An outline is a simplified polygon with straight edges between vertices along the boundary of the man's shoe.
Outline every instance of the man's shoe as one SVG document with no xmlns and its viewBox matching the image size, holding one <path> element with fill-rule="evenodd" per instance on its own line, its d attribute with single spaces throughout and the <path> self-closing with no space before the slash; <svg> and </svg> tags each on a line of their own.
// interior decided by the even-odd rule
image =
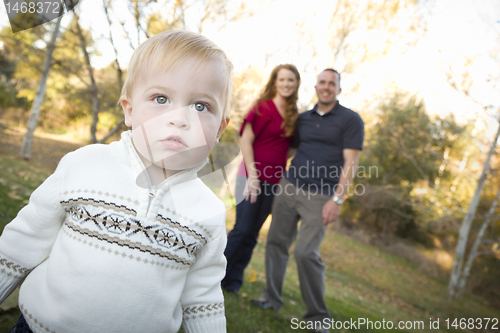
<svg viewBox="0 0 500 333">
<path fill-rule="evenodd" d="M 263 309 L 272 309 L 274 310 L 271 305 L 268 301 L 264 301 L 253 299 L 252 301 L 251 299 L 251 304 L 252 304 Z"/>
</svg>

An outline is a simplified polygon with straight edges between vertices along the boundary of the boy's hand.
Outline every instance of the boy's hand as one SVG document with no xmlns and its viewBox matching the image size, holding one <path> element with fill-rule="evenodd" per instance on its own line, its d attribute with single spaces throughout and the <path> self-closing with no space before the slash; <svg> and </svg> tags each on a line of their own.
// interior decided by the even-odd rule
<svg viewBox="0 0 500 333">
<path fill-rule="evenodd" d="M 247 202 L 250 198 L 250 203 L 252 204 L 256 202 L 257 198 L 257 197 L 261 192 L 260 184 L 260 180 L 258 178 L 250 177 L 247 179 L 247 183 L 244 192 L 245 199 Z"/>
</svg>

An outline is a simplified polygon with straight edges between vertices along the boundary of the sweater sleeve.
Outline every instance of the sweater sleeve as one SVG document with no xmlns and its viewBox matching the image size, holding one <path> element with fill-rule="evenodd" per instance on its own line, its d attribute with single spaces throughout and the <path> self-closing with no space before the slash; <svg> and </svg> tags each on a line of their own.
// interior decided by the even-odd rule
<svg viewBox="0 0 500 333">
<path fill-rule="evenodd" d="M 181 302 L 183 309 L 183 326 L 186 333 L 194 333 L 209 332 L 213 333 L 226 332 L 226 322 L 224 310 L 224 299 L 221 288 L 220 283 L 225 274 L 226 260 L 224 254 L 227 239 L 225 227 L 225 213 L 217 218 L 223 221 L 215 227 L 211 239 L 200 251 L 197 255 L 196 261 L 190 268 L 181 298 Z"/>
<path fill-rule="evenodd" d="M 10 222 L 4 229 L 0 239 L 0 303 L 3 302 L 29 272 L 47 258 L 54 242 L 62 225 L 65 213 L 58 199 L 60 195 L 60 179 L 62 159 L 54 174 L 47 178 L 31 195 L 28 205 L 21 209 L 15 219 Z"/>
</svg>

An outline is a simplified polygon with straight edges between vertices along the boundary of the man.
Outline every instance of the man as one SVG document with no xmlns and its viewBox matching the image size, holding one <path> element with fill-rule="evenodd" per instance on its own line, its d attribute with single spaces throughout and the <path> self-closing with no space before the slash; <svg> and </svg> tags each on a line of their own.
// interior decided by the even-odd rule
<svg viewBox="0 0 500 333">
<path fill-rule="evenodd" d="M 282 289 L 289 254 L 288 249 L 298 234 L 298 238 L 294 253 L 297 264 L 301 293 L 308 310 L 304 317 L 306 322 L 313 322 L 314 332 L 329 332 L 321 323 L 329 321 L 330 314 L 324 300 L 324 264 L 320 258 L 318 249 L 324 237 L 328 224 L 336 220 L 339 215 L 340 208 L 356 170 L 364 136 L 364 127 L 363 122 L 357 113 L 340 105 L 336 96 L 341 93 L 340 82 L 340 74 L 332 69 L 325 69 L 319 76 L 315 87 L 319 102 L 312 110 L 302 113 L 299 117 L 297 123 L 296 137 L 292 145 L 297 151 L 289 169 L 280 182 L 280 191 L 277 191 L 272 208 L 272 221 L 267 240 L 266 251 L 266 279 L 267 285 L 259 299 L 251 302 L 261 308 L 279 310 L 283 304 Z M 297 223 L 301 220 L 300 229 L 297 233 Z"/>
</svg>

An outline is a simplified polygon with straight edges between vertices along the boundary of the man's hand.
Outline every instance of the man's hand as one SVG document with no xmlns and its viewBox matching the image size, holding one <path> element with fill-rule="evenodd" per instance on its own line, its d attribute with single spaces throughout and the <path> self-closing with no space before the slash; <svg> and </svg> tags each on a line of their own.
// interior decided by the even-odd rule
<svg viewBox="0 0 500 333">
<path fill-rule="evenodd" d="M 252 204 L 256 202 L 257 198 L 257 197 L 260 193 L 261 192 L 260 181 L 259 179 L 255 177 L 255 178 L 250 176 L 247 180 L 247 183 L 243 194 L 245 197 L 246 202 L 250 199 L 250 203 Z"/>
<path fill-rule="evenodd" d="M 323 221 L 323 225 L 327 225 L 331 222 L 335 221 L 338 217 L 340 212 L 340 207 L 337 203 L 332 200 L 328 200 L 323 207 L 322 213 Z"/>
</svg>

